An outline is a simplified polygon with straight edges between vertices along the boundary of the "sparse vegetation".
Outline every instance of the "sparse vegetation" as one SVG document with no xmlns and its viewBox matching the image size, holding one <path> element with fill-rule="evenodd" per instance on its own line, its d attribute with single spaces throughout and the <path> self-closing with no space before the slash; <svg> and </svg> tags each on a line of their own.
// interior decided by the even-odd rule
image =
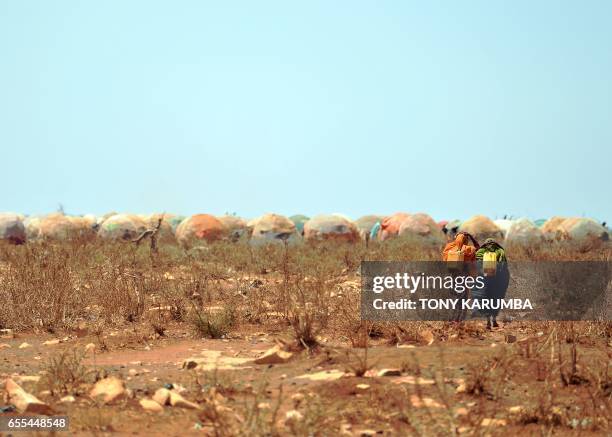
<svg viewBox="0 0 612 437">
<path fill-rule="evenodd" d="M 505 343 L 504 333 L 497 333 L 496 341 L 478 320 L 457 324 L 442 322 L 362 322 L 359 315 L 360 278 L 357 273 L 361 260 L 393 260 L 438 259 L 437 251 L 421 250 L 409 242 L 395 241 L 348 246 L 340 244 L 250 246 L 244 242 L 211 244 L 204 249 L 185 250 L 158 242 L 153 257 L 149 245 L 102 243 L 96 240 L 76 239 L 60 243 L 44 242 L 0 248 L 0 327 L 13 329 L 17 334 L 72 336 L 81 331 L 95 346 L 95 355 L 84 359 L 82 351 L 68 348 L 41 361 L 40 391 L 48 390 L 53 400 L 70 393 L 82 399 L 97 377 L 90 368 L 106 372 L 128 372 L 99 362 L 116 351 L 138 350 L 188 337 L 191 342 L 202 339 L 243 340 L 243 347 L 255 347 L 260 339 L 281 343 L 298 357 L 288 364 L 270 365 L 270 374 L 248 373 L 250 379 L 236 377 L 232 370 L 213 371 L 188 370 L 189 395 L 202 408 L 184 419 L 214 435 L 329 435 L 373 429 L 395 434 L 439 435 L 512 433 L 527 427 L 532 433 L 569 432 L 609 432 L 612 422 L 612 385 L 610 373 L 612 323 L 510 322 L 503 329 L 520 338 Z M 119 429 L 126 419 L 113 415 L 111 406 L 100 406 L 89 401 L 82 407 L 69 407 L 78 429 L 95 432 Z M 329 371 L 348 371 L 342 377 L 301 389 L 285 382 L 298 374 Z M 576 256 L 556 248 L 550 251 L 511 252 L 516 259 L 569 259 Z M 383 367 L 401 369 L 401 378 L 371 377 L 369 370 Z M 610 252 L 602 251 L 576 255 L 582 259 L 610 259 Z M 139 407 L 135 400 L 125 399 L 119 405 L 127 411 Z M 161 382 L 133 395 L 138 398 L 150 396 Z M 245 356 L 241 348 L 227 356 Z M 133 363 L 133 375 L 142 369 Z"/>
</svg>

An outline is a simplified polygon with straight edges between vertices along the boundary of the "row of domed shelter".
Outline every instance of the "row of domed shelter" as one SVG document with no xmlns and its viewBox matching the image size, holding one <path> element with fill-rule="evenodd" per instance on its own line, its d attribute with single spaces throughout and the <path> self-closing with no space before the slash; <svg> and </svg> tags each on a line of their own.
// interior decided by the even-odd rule
<svg viewBox="0 0 612 437">
<path fill-rule="evenodd" d="M 489 237 L 506 244 L 535 245 L 554 240 L 570 240 L 584 248 L 606 243 L 609 239 L 609 229 L 591 218 L 567 218 L 559 217 L 533 222 L 526 218 L 493 220 L 481 215 L 474 216 L 465 221 L 435 222 L 428 214 L 399 212 L 389 216 L 367 215 L 354 221 L 340 214 L 318 215 L 311 218 L 301 215 L 287 217 L 276 214 L 267 214 L 249 221 L 233 215 L 215 216 L 208 214 L 198 214 L 188 217 L 165 214 L 140 215 L 111 213 L 98 217 L 92 215 L 72 216 L 56 213 L 43 216 L 24 216 L 12 213 L 0 213 L 0 239 L 16 243 L 40 240 L 60 240 L 75 236 L 97 236 L 102 239 L 123 240 L 133 240 L 147 230 L 156 228 L 159 224 L 158 241 L 165 243 L 178 243 L 187 248 L 197 245 L 224 239 L 234 241 L 248 238 L 253 244 L 286 240 L 290 242 L 328 240 L 355 242 L 362 240 L 388 240 L 394 238 L 409 238 L 414 242 L 435 246 L 440 246 L 457 232 L 464 231 L 471 233 L 480 243 Z"/>
</svg>

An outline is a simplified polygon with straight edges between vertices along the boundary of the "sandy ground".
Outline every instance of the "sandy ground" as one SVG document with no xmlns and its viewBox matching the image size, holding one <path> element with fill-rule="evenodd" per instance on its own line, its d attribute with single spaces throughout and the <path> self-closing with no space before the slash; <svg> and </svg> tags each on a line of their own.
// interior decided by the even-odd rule
<svg viewBox="0 0 612 437">
<path fill-rule="evenodd" d="M 399 347 L 374 342 L 368 350 L 368 365 L 373 368 L 364 377 L 356 377 L 349 369 L 364 353 L 363 349 L 352 349 L 340 343 L 326 342 L 317 354 L 296 353 L 288 363 L 271 365 L 254 364 L 253 360 L 275 344 L 275 338 L 262 332 L 254 332 L 217 340 L 195 340 L 178 326 L 168 330 L 165 337 L 146 338 L 143 327 L 108 332 L 103 339 L 90 335 L 48 335 L 20 334 L 15 338 L 3 338 L 0 343 L 7 344 L 0 352 L 0 377 L 10 377 L 51 406 L 56 414 L 70 416 L 72 434 L 96 434 L 102 432 L 117 432 L 122 434 L 179 435 L 214 433 L 200 411 L 167 406 L 161 413 L 145 412 L 137 401 L 149 397 L 164 384 L 170 384 L 186 398 L 202 405 L 202 390 L 210 389 L 206 382 L 216 375 L 216 383 L 227 407 L 238 412 L 245 399 L 258 399 L 263 408 L 274 408 L 280 393 L 278 421 L 282 423 L 288 411 L 296 407 L 296 392 L 306 395 L 305 404 L 312 398 L 330 414 L 337 415 L 333 427 L 323 428 L 321 435 L 366 435 L 375 431 L 380 435 L 397 435 L 403 427 L 402 407 L 389 401 L 389 393 L 403 393 L 415 415 L 450 414 L 459 432 L 470 434 L 475 420 L 480 424 L 484 418 L 506 417 L 508 409 L 538 403 L 543 384 L 536 376 L 537 370 L 530 363 L 506 382 L 508 388 L 500 399 L 463 393 L 458 389 L 465 377 L 468 366 L 498 355 L 502 348 L 516 351 L 528 336 L 508 326 L 473 337 L 429 345 L 403 345 Z M 64 350 L 84 351 L 90 342 L 96 345 L 95 351 L 89 351 L 82 362 L 86 367 L 102 376 L 108 375 L 120 378 L 129 390 L 126 397 L 107 405 L 88 397 L 89 387 L 81 389 L 73 402 L 60 402 L 62 395 L 47 393 L 42 380 L 35 381 L 52 357 L 57 357 Z M 485 434 L 509 435 L 520 431 L 540 435 L 538 425 L 517 425 L 507 422 L 487 426 Z M 599 344 L 581 346 L 582 361 L 605 359 Z M 194 356 L 208 365 L 221 369 L 216 372 L 184 368 L 185 361 Z M 587 396 L 578 385 L 565 391 L 565 400 L 571 405 L 573 397 Z M 378 369 L 405 367 L 401 376 L 376 376 Z M 449 394 L 451 412 L 444 404 L 439 385 L 434 383 L 435 375 L 440 375 L 442 385 Z M 517 334 L 518 343 L 508 344 L 504 339 L 508 331 Z M 44 345 L 46 340 L 61 339 L 60 344 Z M 557 434 L 573 433 L 571 429 L 556 429 Z M 268 384 L 263 390 L 259 388 L 264 381 Z M 311 380 L 302 375 L 316 375 Z M 582 434 L 599 434 L 584 430 Z M 31 346 L 19 348 L 24 342 Z"/>
</svg>

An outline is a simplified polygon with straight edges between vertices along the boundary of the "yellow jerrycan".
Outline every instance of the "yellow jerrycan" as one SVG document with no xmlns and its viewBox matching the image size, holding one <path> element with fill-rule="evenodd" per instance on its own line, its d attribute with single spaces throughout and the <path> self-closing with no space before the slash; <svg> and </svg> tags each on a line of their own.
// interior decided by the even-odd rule
<svg viewBox="0 0 612 437">
<path fill-rule="evenodd" d="M 485 276 L 493 276 L 496 274 L 497 260 L 497 256 L 495 252 L 490 252 L 486 251 L 483 256 L 483 269 Z"/>
</svg>

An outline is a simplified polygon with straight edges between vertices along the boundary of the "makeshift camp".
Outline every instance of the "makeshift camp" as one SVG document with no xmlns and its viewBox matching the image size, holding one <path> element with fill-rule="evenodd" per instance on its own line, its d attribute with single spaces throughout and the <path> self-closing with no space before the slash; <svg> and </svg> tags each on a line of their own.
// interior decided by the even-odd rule
<svg viewBox="0 0 612 437">
<path fill-rule="evenodd" d="M 197 214 L 189 217 L 182 221 L 176 230 L 176 239 L 184 248 L 189 248 L 220 240 L 226 235 L 226 231 L 222 222 L 214 216 L 209 214 Z"/>
<path fill-rule="evenodd" d="M 285 241 L 294 242 L 299 240 L 299 235 L 293 222 L 284 216 L 270 213 L 250 221 L 248 224 L 249 228 L 252 229 L 251 237 L 250 241 L 254 244 L 259 244 L 269 242 L 280 242 Z"/>
<path fill-rule="evenodd" d="M 402 223 L 410 214 L 402 212 L 398 212 L 390 216 L 385 217 L 381 223 L 381 229 L 379 233 L 379 239 L 383 241 L 392 238 L 397 237 Z"/>
<path fill-rule="evenodd" d="M 582 251 L 596 248 L 609 241 L 610 236 L 606 227 L 594 220 L 589 218 L 568 218 L 559 225 L 563 240 L 568 240 L 571 245 Z"/>
<path fill-rule="evenodd" d="M 417 213 L 410 215 L 403 220 L 399 229 L 399 236 L 403 238 L 407 238 L 416 243 L 435 246 L 442 246 L 445 242 L 445 238 L 444 234 L 437 224 L 429 215 L 422 213 Z"/>
<path fill-rule="evenodd" d="M 480 243 L 484 242 L 487 238 L 491 238 L 497 241 L 503 241 L 504 237 L 501 230 L 492 220 L 485 216 L 481 215 L 476 215 L 465 221 L 460 225 L 459 230 L 461 232 L 467 232 L 473 236 Z"/>
<path fill-rule="evenodd" d="M 14 244 L 22 244 L 26 242 L 26 230 L 23 221 L 19 215 L 12 213 L 0 213 L 0 240 Z"/>
<path fill-rule="evenodd" d="M 385 216 L 375 215 L 367 215 L 359 218 L 355 221 L 355 225 L 356 225 L 359 232 L 361 238 L 365 240 L 367 236 L 369 238 L 371 232 L 373 228 L 377 222 L 382 222 Z"/>
<path fill-rule="evenodd" d="M 306 222 L 304 226 L 304 239 L 307 241 L 319 241 L 328 240 L 350 242 L 355 242 L 359 240 L 359 231 L 354 223 L 346 218 L 339 215 L 317 215 Z"/>
<path fill-rule="evenodd" d="M 533 222 L 526 218 L 521 218 L 512 221 L 511 225 L 505 233 L 505 244 L 509 246 L 518 245 L 527 247 L 528 246 L 532 247 L 540 245 L 544 240 L 544 235 L 540 228 L 537 227 Z"/>
<path fill-rule="evenodd" d="M 148 229 L 147 223 L 141 218 L 135 215 L 121 214 L 116 214 L 104 220 L 100 226 L 97 235 L 104 239 L 115 240 L 132 240 L 140 236 L 144 231 Z"/>
<path fill-rule="evenodd" d="M 237 241 L 241 239 L 249 236 L 249 231 L 247 226 L 247 222 L 243 218 L 232 215 L 225 215 L 217 217 L 222 224 L 225 229 L 225 236 L 232 241 Z"/>
<path fill-rule="evenodd" d="M 306 222 L 310 219 L 309 217 L 301 214 L 297 214 L 297 215 L 290 216 L 289 219 L 293 222 L 296 227 L 297 232 L 301 235 L 305 234 L 304 233 L 304 226 Z"/>
</svg>

